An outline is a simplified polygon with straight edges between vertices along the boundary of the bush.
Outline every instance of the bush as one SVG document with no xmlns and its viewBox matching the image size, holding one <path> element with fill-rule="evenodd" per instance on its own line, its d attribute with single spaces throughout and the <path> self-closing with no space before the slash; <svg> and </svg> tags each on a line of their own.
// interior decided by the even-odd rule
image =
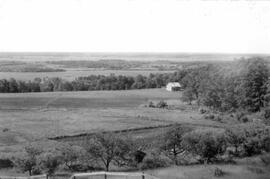
<svg viewBox="0 0 270 179">
<path fill-rule="evenodd" d="M 207 116 L 206 114 L 204 118 L 207 119 L 214 120 L 215 119 L 215 115 L 213 114 L 208 114 Z"/>
<path fill-rule="evenodd" d="M 264 110 L 263 113 L 264 122 L 267 124 L 270 124 L 270 108 L 268 108 Z"/>
<path fill-rule="evenodd" d="M 260 158 L 264 165 L 269 166 L 270 164 L 270 153 L 266 153 L 268 154 L 265 154 L 261 156 L 260 157 Z"/>
<path fill-rule="evenodd" d="M 165 101 L 161 101 L 157 103 L 156 106 L 158 108 L 164 108 L 168 107 L 168 105 Z"/>
<path fill-rule="evenodd" d="M 260 142 L 259 138 L 255 137 L 251 137 L 253 138 L 247 138 L 243 146 L 244 150 L 246 156 L 250 156 L 254 155 L 259 154 L 262 152 L 260 144 Z"/>
<path fill-rule="evenodd" d="M 203 114 L 208 112 L 208 110 L 203 108 L 200 108 L 199 111 L 200 114 Z"/>
<path fill-rule="evenodd" d="M 237 112 L 235 115 L 236 120 L 240 122 L 245 123 L 249 121 L 248 117 L 247 117 L 245 112 L 241 111 L 242 112 Z"/>
<path fill-rule="evenodd" d="M 171 165 L 172 163 L 172 162 L 169 158 L 162 154 L 161 155 L 156 153 L 152 153 L 148 155 L 146 155 L 146 156 L 143 160 L 141 165 L 141 169 L 151 169 L 163 167 L 167 167 Z"/>
<path fill-rule="evenodd" d="M 219 156 L 225 153 L 226 149 L 226 140 L 224 134 L 222 133 L 217 132 L 213 131 L 202 131 L 198 130 L 196 131 L 190 132 L 186 134 L 183 138 L 183 147 L 189 152 L 200 157 L 199 160 L 202 164 L 204 162 L 208 163 L 211 162 Z"/>
<path fill-rule="evenodd" d="M 5 128 L 1 131 L 4 132 L 8 132 L 10 130 L 7 128 Z"/>
<path fill-rule="evenodd" d="M 153 102 L 151 100 L 148 105 L 148 107 L 155 108 L 155 106 Z"/>
<path fill-rule="evenodd" d="M 225 172 L 221 169 L 217 167 L 216 167 L 214 171 L 214 176 L 217 177 L 221 177 L 225 175 Z"/>
<path fill-rule="evenodd" d="M 268 120 L 270 119 L 270 108 L 268 108 L 264 110 L 264 118 Z"/>
<path fill-rule="evenodd" d="M 243 144 L 246 139 L 245 133 L 243 131 L 240 126 L 231 126 L 227 128 L 225 132 L 226 140 L 227 138 L 227 143 L 234 148 L 234 151 L 231 151 L 234 156 L 239 156 L 239 152 L 240 146 L 241 148 Z"/>
<path fill-rule="evenodd" d="M 3 168 L 12 168 L 14 165 L 12 161 L 10 159 L 6 158 L 1 158 L 0 161 L 0 169 Z"/>
</svg>

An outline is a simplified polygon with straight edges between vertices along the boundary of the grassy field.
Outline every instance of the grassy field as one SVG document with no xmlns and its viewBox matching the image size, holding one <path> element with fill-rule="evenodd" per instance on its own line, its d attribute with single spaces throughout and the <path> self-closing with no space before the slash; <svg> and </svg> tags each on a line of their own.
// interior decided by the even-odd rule
<svg viewBox="0 0 270 179">
<path fill-rule="evenodd" d="M 185 123 L 197 125 L 215 125 L 216 123 L 208 120 L 202 119 L 200 114 L 196 111 L 189 109 L 187 105 L 183 104 L 179 100 L 181 93 L 177 92 L 168 92 L 164 89 L 150 89 L 146 90 L 112 91 L 67 92 L 37 93 L 0 94 L 0 121 L 1 125 L 0 129 L 0 146 L 13 145 L 27 141 L 62 135 L 73 135 L 87 132 L 110 131 L 145 127 L 166 125 L 174 123 Z M 150 101 L 156 101 L 164 100 L 170 103 L 177 104 L 182 108 L 177 110 L 159 109 L 144 107 Z M 9 131 L 2 132 L 5 127 Z"/>
<path fill-rule="evenodd" d="M 149 141 L 166 130 L 171 125 L 176 123 L 190 125 L 203 128 L 217 128 L 217 131 L 226 124 L 204 119 L 197 109 L 183 103 L 179 99 L 181 96 L 181 92 L 168 92 L 164 89 L 148 89 L 146 90 L 108 91 L 63 92 L 39 93 L 32 93 L 0 94 L 0 152 L 3 154 L 12 155 L 16 152 L 20 151 L 23 144 L 32 141 L 39 142 L 41 146 L 47 146 L 54 145 L 53 141 L 46 140 L 51 137 L 62 136 L 70 136 L 85 133 L 91 133 L 104 131 L 131 130 L 124 135 L 131 135 L 137 138 Z M 144 171 L 161 179 L 204 178 L 214 178 L 214 169 L 217 167 L 224 171 L 225 175 L 218 178 L 230 179 L 234 178 L 253 179 L 264 179 L 269 178 L 269 171 L 257 163 L 252 162 L 242 161 L 235 165 L 228 164 L 216 165 L 204 165 L 180 166 Z M 150 101 L 157 102 L 164 99 L 169 105 L 177 106 L 177 109 L 161 109 L 145 107 Z M 0 170 L 0 175 L 22 175 L 12 168 L 11 170 Z M 75 138 L 66 138 L 64 141 L 83 142 L 81 137 Z"/>
<path fill-rule="evenodd" d="M 89 69 L 85 70 L 81 69 L 74 70 L 70 69 L 64 69 L 67 71 L 59 72 L 0 72 L 0 79 L 5 79 L 14 78 L 20 80 L 32 80 L 37 77 L 42 78 L 47 77 L 51 78 L 52 77 L 59 77 L 63 79 L 69 80 L 73 80 L 78 77 L 84 76 L 95 75 L 108 75 L 113 74 L 117 75 L 136 76 L 140 74 L 143 75 L 147 76 L 151 73 L 171 73 L 175 71 L 168 71 L 148 70 L 100 70 L 102 69 L 97 70 L 93 70 Z"/>
<path fill-rule="evenodd" d="M 225 165 L 203 165 L 185 166 L 181 166 L 162 169 L 157 169 L 152 171 L 148 171 L 145 173 L 148 173 L 160 178 L 161 179 L 209 179 L 213 178 L 228 179 L 269 179 L 270 173 L 266 168 L 257 166 L 255 167 L 251 165 L 227 165 L 223 164 Z M 214 175 L 214 171 L 217 166 L 220 169 L 225 172 L 224 176 L 215 177 Z"/>
</svg>

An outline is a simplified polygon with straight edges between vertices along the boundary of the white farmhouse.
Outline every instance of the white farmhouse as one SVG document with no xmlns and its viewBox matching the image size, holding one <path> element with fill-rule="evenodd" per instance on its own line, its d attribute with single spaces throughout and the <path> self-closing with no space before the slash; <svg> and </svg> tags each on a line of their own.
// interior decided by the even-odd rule
<svg viewBox="0 0 270 179">
<path fill-rule="evenodd" d="M 182 85 L 181 87 L 180 83 L 176 82 L 171 82 L 166 85 L 166 90 L 169 91 L 180 91 L 182 89 Z"/>
</svg>

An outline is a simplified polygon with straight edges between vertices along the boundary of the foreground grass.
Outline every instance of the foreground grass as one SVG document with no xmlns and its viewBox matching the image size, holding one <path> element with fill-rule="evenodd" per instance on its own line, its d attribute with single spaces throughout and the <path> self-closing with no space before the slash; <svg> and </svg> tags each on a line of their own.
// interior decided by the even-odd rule
<svg viewBox="0 0 270 179">
<path fill-rule="evenodd" d="M 168 168 L 164 168 L 147 171 L 145 172 L 151 174 L 160 178 L 161 179 L 209 179 L 213 178 L 232 179 L 269 179 L 270 177 L 270 173 L 269 169 L 265 168 L 266 167 L 243 165 L 197 165 L 193 166 L 177 166 Z M 223 171 L 224 171 L 224 175 L 222 176 L 216 176 L 215 177 L 214 172 L 217 167 Z"/>
</svg>

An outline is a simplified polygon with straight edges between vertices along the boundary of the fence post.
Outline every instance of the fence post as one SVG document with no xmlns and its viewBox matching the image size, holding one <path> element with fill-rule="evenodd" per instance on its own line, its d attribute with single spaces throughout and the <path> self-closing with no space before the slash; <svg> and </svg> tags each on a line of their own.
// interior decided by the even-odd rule
<svg viewBox="0 0 270 179">
<path fill-rule="evenodd" d="M 142 175 L 142 179 L 145 179 L 145 176 L 143 172 Z"/>
<path fill-rule="evenodd" d="M 107 179 L 107 177 L 106 172 L 104 175 L 105 179 Z"/>
</svg>

